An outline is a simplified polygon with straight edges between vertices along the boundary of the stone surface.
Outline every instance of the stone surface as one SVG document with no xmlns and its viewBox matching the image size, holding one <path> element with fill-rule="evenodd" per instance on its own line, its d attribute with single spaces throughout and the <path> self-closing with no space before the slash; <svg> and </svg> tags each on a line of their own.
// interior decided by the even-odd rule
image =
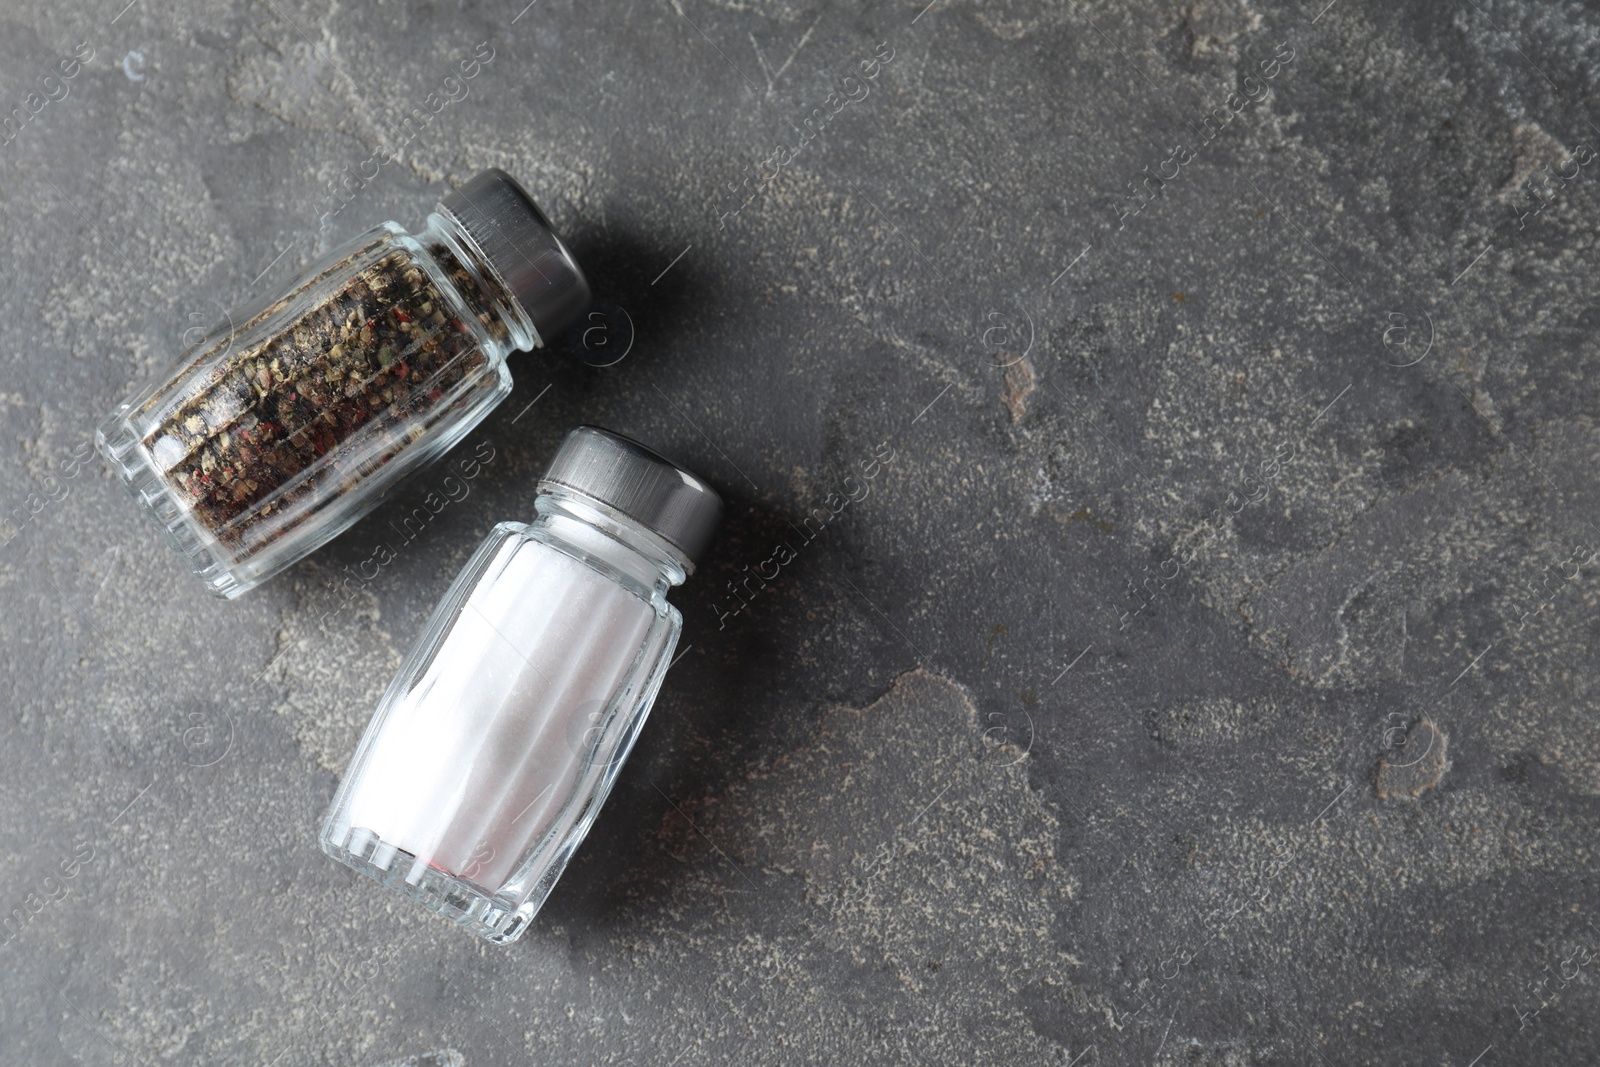
<svg viewBox="0 0 1600 1067">
<path fill-rule="evenodd" d="M 1430 719 L 1422 718 L 1397 744 L 1390 738 L 1394 752 L 1379 761 L 1376 776 L 1376 794 L 1381 799 L 1400 797 L 1417 797 L 1439 785 L 1450 765 L 1448 758 L 1448 737 Z"/>
<path fill-rule="evenodd" d="M 0 388 L 0 858 L 0 1038 L 16 1063 L 623 1063 L 1496 1064 L 1593 1062 L 1600 1029 L 1600 730 L 1596 726 L 1600 527 L 1596 362 L 1600 13 L 1581 4 L 943 1 L 857 7 L 797 2 L 334 4 L 303 0 L 137 0 L 126 7 L 16 0 L 0 19 L 0 187 L 0 236 L 8 263 Z M 333 590 L 449 472 L 436 467 L 316 556 L 234 604 L 209 600 L 84 448 L 99 416 L 231 304 L 278 287 L 339 242 L 386 218 L 417 225 L 444 190 L 487 165 L 508 168 L 532 188 L 594 276 L 600 317 L 516 365 L 517 392 L 462 445 L 495 458 L 345 606 Z M 679 591 L 687 649 L 596 829 L 527 937 L 507 950 L 484 946 L 322 858 L 314 828 L 376 697 L 453 574 L 494 522 L 529 515 L 534 480 L 564 431 L 582 420 L 617 428 L 679 455 L 726 491 L 730 517 L 700 573 Z M 854 475 L 865 486 L 747 606 L 728 590 Z M 1423 721 L 1449 748 L 1393 798 L 1381 771 L 1410 763 Z"/>
</svg>

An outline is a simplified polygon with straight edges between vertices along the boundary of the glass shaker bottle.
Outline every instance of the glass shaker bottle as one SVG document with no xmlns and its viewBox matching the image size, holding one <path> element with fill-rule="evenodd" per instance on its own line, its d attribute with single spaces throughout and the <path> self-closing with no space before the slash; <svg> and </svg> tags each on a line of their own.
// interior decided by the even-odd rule
<svg viewBox="0 0 1600 1067">
<path fill-rule="evenodd" d="M 593 427 L 581 427 L 569 433 L 538 487 L 533 523 L 506 522 L 495 527 L 447 592 L 374 714 L 321 828 L 320 843 L 324 852 L 493 942 L 515 941 L 542 904 L 592 823 L 645 721 L 678 642 L 682 616 L 664 597 L 691 572 L 721 516 L 720 497 L 701 479 L 631 439 Z"/>
<path fill-rule="evenodd" d="M 505 172 L 489 169 L 443 198 L 419 235 L 387 222 L 335 251 L 305 273 L 281 296 L 241 309 L 189 349 L 168 372 L 119 406 L 99 427 L 95 438 L 101 454 L 213 594 L 235 598 L 330 540 L 371 510 L 397 481 L 449 450 L 512 391 L 507 354 L 541 346 L 576 320 L 590 304 L 589 283 L 528 193 Z"/>
</svg>

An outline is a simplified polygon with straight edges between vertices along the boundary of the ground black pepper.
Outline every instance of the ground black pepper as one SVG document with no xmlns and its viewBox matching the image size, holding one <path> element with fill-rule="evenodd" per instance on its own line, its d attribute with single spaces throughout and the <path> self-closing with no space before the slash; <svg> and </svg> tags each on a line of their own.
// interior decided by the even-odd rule
<svg viewBox="0 0 1600 1067">
<path fill-rule="evenodd" d="M 96 429 L 95 444 L 111 469 L 212 593 L 228 599 L 241 595 L 316 549 L 368 513 L 404 476 L 441 457 L 513 391 L 509 354 L 538 347 L 577 322 L 592 300 L 587 279 L 527 191 L 503 171 L 491 169 L 448 191 L 417 234 L 388 221 L 336 251 L 294 281 L 285 295 L 234 313 L 225 325 L 188 348 L 179 362 L 108 413 Z"/>
<path fill-rule="evenodd" d="M 231 546 L 281 536 L 289 528 L 278 522 L 258 539 L 253 529 L 307 495 L 334 497 L 425 431 L 420 415 L 450 401 L 452 388 L 485 369 L 490 360 L 456 306 L 412 255 L 396 247 L 358 270 L 387 240 L 382 237 L 310 279 L 239 328 L 205 346 L 193 362 L 200 365 L 331 276 L 347 275 L 349 281 L 280 329 L 225 356 L 187 397 L 154 397 L 140 414 L 159 407 L 168 412 L 142 439 L 167 479 L 188 497 L 195 517 L 222 542 Z M 496 341 L 506 342 L 508 330 L 474 276 L 445 245 L 428 248 L 462 296 L 468 310 Z M 378 451 L 355 469 L 316 462 L 360 433 L 362 445 L 385 433 Z"/>
</svg>

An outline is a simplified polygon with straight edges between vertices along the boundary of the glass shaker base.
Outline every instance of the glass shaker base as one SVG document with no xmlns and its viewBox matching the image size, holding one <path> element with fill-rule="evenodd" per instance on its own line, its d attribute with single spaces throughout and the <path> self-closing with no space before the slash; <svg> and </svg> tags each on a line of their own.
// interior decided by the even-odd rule
<svg viewBox="0 0 1600 1067">
<path fill-rule="evenodd" d="M 349 830 L 342 844 L 323 834 L 318 836 L 322 852 L 491 942 L 505 945 L 515 941 L 525 932 L 543 899 L 528 900 L 514 907 L 469 882 L 430 865 L 402 849 L 382 841 L 366 829 Z"/>
<path fill-rule="evenodd" d="M 157 525 L 213 595 L 230 600 L 254 587 L 260 579 L 253 575 L 239 573 L 219 550 L 214 538 L 205 533 L 181 505 L 178 498 L 147 457 L 139 439 L 125 420 L 128 405 L 124 404 L 96 430 L 96 447 L 122 483 L 140 505 L 143 513 Z"/>
</svg>

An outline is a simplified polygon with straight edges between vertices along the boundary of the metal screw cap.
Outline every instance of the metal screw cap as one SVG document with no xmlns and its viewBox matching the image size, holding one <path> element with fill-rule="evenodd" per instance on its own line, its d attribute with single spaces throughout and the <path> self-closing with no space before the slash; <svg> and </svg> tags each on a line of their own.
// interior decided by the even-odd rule
<svg viewBox="0 0 1600 1067">
<path fill-rule="evenodd" d="M 491 169 L 481 172 L 442 199 L 438 208 L 456 221 L 483 254 L 532 321 L 540 345 L 548 343 L 579 318 L 591 303 L 591 289 L 582 271 L 545 216 L 522 186 L 502 169 Z"/>
<path fill-rule="evenodd" d="M 556 486 L 588 497 L 640 524 L 681 552 L 691 573 L 698 556 L 704 551 L 720 520 L 723 506 L 720 497 L 705 481 L 633 439 L 587 424 L 569 432 L 540 482 L 540 492 Z"/>
</svg>

